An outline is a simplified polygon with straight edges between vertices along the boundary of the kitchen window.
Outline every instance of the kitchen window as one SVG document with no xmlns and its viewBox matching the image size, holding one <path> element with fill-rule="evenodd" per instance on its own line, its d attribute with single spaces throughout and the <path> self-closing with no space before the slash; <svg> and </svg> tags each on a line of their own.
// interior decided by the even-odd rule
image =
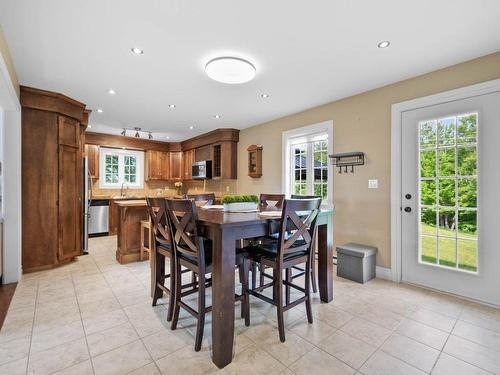
<svg viewBox="0 0 500 375">
<path fill-rule="evenodd" d="M 133 188 L 143 188 L 144 174 L 144 152 L 140 151 L 113 149 L 109 148 L 100 148 L 100 188 L 121 188 L 122 185 Z"/>
<path fill-rule="evenodd" d="M 333 198 L 332 169 L 327 156 L 332 153 L 333 134 L 333 126 L 332 122 L 326 122 L 287 131 L 283 133 L 283 174 L 284 190 L 287 196 L 294 194 L 301 195 L 310 195 L 321 196 L 324 203 L 328 204 Z"/>
</svg>

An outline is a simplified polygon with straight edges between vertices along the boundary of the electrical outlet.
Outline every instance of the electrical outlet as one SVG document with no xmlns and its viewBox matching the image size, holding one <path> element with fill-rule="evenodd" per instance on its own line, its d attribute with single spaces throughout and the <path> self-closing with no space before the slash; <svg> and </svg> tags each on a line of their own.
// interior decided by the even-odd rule
<svg viewBox="0 0 500 375">
<path fill-rule="evenodd" d="M 378 179 L 372 179 L 368 180 L 368 188 L 371 189 L 378 189 Z"/>
<path fill-rule="evenodd" d="M 226 192 L 229 192 L 230 191 L 230 187 L 228 186 L 226 186 Z"/>
</svg>

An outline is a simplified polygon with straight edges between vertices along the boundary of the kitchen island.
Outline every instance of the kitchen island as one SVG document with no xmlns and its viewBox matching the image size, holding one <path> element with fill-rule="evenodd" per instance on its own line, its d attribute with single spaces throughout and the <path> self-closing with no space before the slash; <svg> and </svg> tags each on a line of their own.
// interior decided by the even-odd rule
<svg viewBox="0 0 500 375">
<path fill-rule="evenodd" d="M 141 233 L 141 220 L 149 220 L 149 215 L 146 200 L 121 200 L 116 202 L 118 209 L 117 247 L 116 254 L 116 259 L 120 264 L 124 264 L 141 260 L 140 259 Z"/>
</svg>

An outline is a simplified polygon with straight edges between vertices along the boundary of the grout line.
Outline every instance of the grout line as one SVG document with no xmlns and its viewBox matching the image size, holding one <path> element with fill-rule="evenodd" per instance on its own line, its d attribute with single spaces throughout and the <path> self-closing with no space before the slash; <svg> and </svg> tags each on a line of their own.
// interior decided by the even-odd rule
<svg viewBox="0 0 500 375">
<path fill-rule="evenodd" d="M 35 303 L 35 307 L 33 315 L 32 323 L 31 327 L 30 342 L 28 354 L 28 358 L 26 364 L 26 374 L 28 373 L 30 360 L 31 358 L 31 350 L 33 338 L 34 328 L 34 324 L 37 312 L 38 299 L 39 291 L 39 280 L 37 280 L 36 287 Z"/>
</svg>

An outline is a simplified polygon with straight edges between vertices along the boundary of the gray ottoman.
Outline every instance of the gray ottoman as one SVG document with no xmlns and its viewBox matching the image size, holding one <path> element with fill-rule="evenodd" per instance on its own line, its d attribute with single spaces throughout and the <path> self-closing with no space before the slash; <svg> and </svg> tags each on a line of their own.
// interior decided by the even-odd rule
<svg viewBox="0 0 500 375">
<path fill-rule="evenodd" d="M 353 243 L 346 243 L 348 244 L 341 245 L 337 247 L 337 276 L 349 279 L 360 283 L 364 283 L 375 277 L 376 258 L 377 248 L 370 246 Z"/>
</svg>

